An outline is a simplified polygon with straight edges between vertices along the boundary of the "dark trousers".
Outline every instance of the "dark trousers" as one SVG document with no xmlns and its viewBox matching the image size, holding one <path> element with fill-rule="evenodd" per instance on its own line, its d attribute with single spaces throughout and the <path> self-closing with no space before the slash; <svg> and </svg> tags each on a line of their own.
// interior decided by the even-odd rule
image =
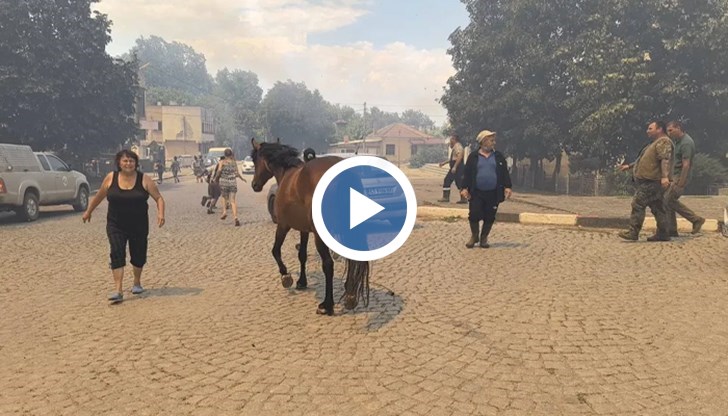
<svg viewBox="0 0 728 416">
<path fill-rule="evenodd" d="M 702 218 L 689 208 L 680 202 L 679 199 L 682 194 L 674 185 L 671 185 L 665 193 L 665 201 L 664 201 L 670 234 L 677 234 L 677 221 L 676 214 L 679 214 L 689 221 L 694 224 L 702 219 Z"/>
<path fill-rule="evenodd" d="M 126 247 L 128 242 L 130 257 L 130 263 L 134 266 L 140 268 L 144 266 L 147 260 L 148 230 L 148 221 L 142 226 L 129 230 L 130 227 L 120 227 L 112 223 L 107 223 L 107 235 L 110 246 L 110 269 L 116 269 L 126 266 Z"/>
<path fill-rule="evenodd" d="M 471 197 L 469 204 L 469 221 L 474 222 L 483 221 L 487 224 L 493 224 L 495 221 L 499 203 L 496 190 L 488 191 L 482 191 L 474 188 L 470 193 Z"/>
<path fill-rule="evenodd" d="M 462 189 L 462 183 L 464 171 L 464 165 L 461 163 L 455 173 L 452 172 L 452 168 L 456 161 L 450 161 L 449 165 L 450 169 L 445 177 L 443 184 L 443 190 L 450 190 L 452 184 L 454 181 L 458 190 Z"/>
<path fill-rule="evenodd" d="M 669 236 L 669 228 L 664 201 L 664 192 L 659 181 L 642 180 L 638 179 L 635 182 L 635 193 L 632 203 L 632 209 L 630 217 L 630 230 L 634 233 L 638 235 L 644 223 L 646 208 L 650 207 L 657 224 L 657 234 L 665 237 Z"/>
</svg>

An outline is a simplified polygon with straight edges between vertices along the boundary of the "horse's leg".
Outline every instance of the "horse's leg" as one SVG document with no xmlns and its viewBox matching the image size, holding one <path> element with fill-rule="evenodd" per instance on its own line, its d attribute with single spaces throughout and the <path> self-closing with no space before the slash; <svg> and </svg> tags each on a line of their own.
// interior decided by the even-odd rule
<svg viewBox="0 0 728 416">
<path fill-rule="evenodd" d="M 300 232 L 300 243 L 298 249 L 298 256 L 300 263 L 300 275 L 298 280 L 296 284 L 296 289 L 302 290 L 307 288 L 306 267 L 307 257 L 307 247 L 309 236 L 309 232 Z"/>
<path fill-rule="evenodd" d="M 322 314 L 333 315 L 334 302 L 333 297 L 333 281 L 334 263 L 330 253 L 329 249 L 318 235 L 315 235 L 315 241 L 317 250 L 321 258 L 325 280 L 325 295 L 324 302 L 319 305 L 318 308 L 317 313 Z"/>
<path fill-rule="evenodd" d="M 287 234 L 290 229 L 290 227 L 278 224 L 275 237 L 275 242 L 272 250 L 272 254 L 278 265 L 281 276 L 281 282 L 284 288 L 288 288 L 292 286 L 293 280 L 282 260 L 281 249 Z"/>
</svg>

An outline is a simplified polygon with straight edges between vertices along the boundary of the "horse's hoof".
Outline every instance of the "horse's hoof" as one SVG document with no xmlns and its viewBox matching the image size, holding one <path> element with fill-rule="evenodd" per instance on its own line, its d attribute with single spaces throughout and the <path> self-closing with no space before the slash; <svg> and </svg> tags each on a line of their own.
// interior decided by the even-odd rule
<svg viewBox="0 0 728 416">
<path fill-rule="evenodd" d="M 323 303 L 318 306 L 316 314 L 323 315 L 333 316 L 334 312 L 333 310 L 333 306 L 329 307 L 326 307 Z"/>
<path fill-rule="evenodd" d="M 283 287 L 285 288 L 289 288 L 291 287 L 293 283 L 293 279 L 291 275 L 290 274 L 286 274 L 281 276 L 281 282 Z"/>
<path fill-rule="evenodd" d="M 307 284 L 305 283 L 297 282 L 296 285 L 296 289 L 299 290 L 303 290 L 307 289 Z"/>
<path fill-rule="evenodd" d="M 344 308 L 348 310 L 352 310 L 353 309 L 358 305 L 358 301 L 356 296 L 354 295 L 345 295 L 344 300 Z"/>
</svg>

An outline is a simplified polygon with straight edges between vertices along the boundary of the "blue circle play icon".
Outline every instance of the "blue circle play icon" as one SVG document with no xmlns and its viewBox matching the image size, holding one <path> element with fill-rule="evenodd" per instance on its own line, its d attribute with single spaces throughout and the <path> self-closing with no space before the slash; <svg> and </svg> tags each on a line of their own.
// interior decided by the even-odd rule
<svg viewBox="0 0 728 416">
<path fill-rule="evenodd" d="M 316 231 L 330 249 L 346 258 L 361 261 L 368 261 L 382 258 L 396 251 L 408 238 L 413 228 L 416 219 L 417 207 L 414 190 L 405 175 L 395 166 L 386 160 L 370 156 L 356 156 L 338 162 L 325 173 L 317 185 L 313 197 L 313 218 Z"/>
</svg>

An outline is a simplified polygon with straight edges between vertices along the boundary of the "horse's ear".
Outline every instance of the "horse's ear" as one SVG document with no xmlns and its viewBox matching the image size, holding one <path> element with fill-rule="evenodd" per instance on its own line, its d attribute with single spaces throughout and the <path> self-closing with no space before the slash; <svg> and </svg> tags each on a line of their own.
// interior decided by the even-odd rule
<svg viewBox="0 0 728 416">
<path fill-rule="evenodd" d="M 251 141 L 252 147 L 256 150 L 258 150 L 260 148 L 260 144 L 258 143 L 254 137 L 252 139 L 251 137 Z"/>
</svg>

